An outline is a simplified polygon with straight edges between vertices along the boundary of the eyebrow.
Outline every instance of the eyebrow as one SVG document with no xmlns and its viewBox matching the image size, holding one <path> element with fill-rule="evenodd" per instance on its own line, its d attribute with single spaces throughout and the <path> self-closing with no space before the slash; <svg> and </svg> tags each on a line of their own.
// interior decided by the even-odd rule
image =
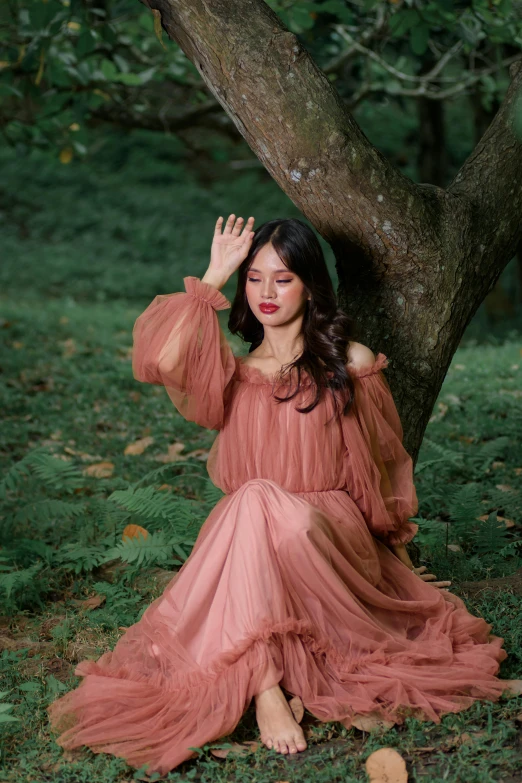
<svg viewBox="0 0 522 783">
<path fill-rule="evenodd" d="M 290 270 L 286 268 L 282 269 L 278 269 L 273 272 L 275 273 L 282 273 L 286 272 L 291 273 L 291 270 Z M 251 268 L 247 271 L 254 272 L 261 274 L 260 270 L 253 268 Z"/>
</svg>

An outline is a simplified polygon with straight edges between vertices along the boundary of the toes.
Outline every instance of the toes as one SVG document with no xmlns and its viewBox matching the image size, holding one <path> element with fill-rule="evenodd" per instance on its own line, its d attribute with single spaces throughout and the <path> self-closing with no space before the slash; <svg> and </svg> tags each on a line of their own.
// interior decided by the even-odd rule
<svg viewBox="0 0 522 783">
<path fill-rule="evenodd" d="M 279 744 L 280 752 L 286 755 L 289 752 L 287 743 L 285 742 L 287 741 L 281 741 Z"/>
<path fill-rule="evenodd" d="M 296 744 L 292 739 L 288 744 L 289 753 L 292 754 L 294 754 L 298 752 Z"/>
</svg>

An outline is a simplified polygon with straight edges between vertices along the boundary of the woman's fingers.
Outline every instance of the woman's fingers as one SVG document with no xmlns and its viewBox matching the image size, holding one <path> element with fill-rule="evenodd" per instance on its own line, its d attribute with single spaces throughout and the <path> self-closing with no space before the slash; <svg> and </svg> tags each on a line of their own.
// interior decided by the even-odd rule
<svg viewBox="0 0 522 783">
<path fill-rule="evenodd" d="M 236 218 L 235 214 L 233 212 L 228 218 L 224 226 L 223 236 L 228 235 L 235 237 L 241 236 L 244 239 L 250 235 L 254 222 L 254 217 L 249 218 L 246 224 L 244 224 L 244 219 L 240 216 Z M 221 215 L 216 222 L 215 229 L 215 235 L 221 235 L 223 224 L 223 218 Z"/>
<path fill-rule="evenodd" d="M 251 216 L 246 223 L 243 229 L 241 236 L 247 241 L 251 238 L 250 234 L 251 234 L 253 227 L 255 218 Z"/>
<path fill-rule="evenodd" d="M 430 582 L 433 586 L 438 587 L 445 587 L 450 585 L 453 583 L 449 580 L 441 581 L 437 581 L 436 575 L 429 573 L 423 573 L 427 570 L 427 566 L 421 566 L 414 569 L 415 573 L 424 581 Z"/>
<path fill-rule="evenodd" d="M 223 235 L 231 234 L 235 219 L 235 214 L 231 214 L 228 218 L 225 224 Z M 221 235 L 221 230 L 223 221 L 223 217 L 221 215 L 216 222 L 216 226 L 215 233 Z"/>
<path fill-rule="evenodd" d="M 232 230 L 232 235 L 236 237 L 240 235 L 241 230 L 243 227 L 243 223 L 244 221 L 242 217 L 238 217 L 236 220 Z"/>
</svg>

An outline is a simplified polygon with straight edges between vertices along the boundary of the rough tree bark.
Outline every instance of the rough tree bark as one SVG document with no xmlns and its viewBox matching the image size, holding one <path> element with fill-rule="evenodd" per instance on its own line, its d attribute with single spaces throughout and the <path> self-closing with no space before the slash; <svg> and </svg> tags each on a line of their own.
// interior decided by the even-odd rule
<svg viewBox="0 0 522 783">
<path fill-rule="evenodd" d="M 297 39 L 262 0 L 141 0 L 145 5 L 160 12 L 163 28 L 192 61 L 212 92 L 271 175 L 333 249 L 339 273 L 339 304 L 360 323 L 360 341 L 388 356 L 390 363 L 387 374 L 404 426 L 406 446 L 416 461 L 421 439 L 453 355 L 468 323 L 515 251 L 522 236 L 522 145 L 514 130 L 514 115 L 521 111 L 522 61 L 510 66 L 511 82 L 504 100 L 491 125 L 447 189 L 428 184 L 415 184 L 404 176 L 374 148 L 344 106 L 334 88 Z"/>
</svg>

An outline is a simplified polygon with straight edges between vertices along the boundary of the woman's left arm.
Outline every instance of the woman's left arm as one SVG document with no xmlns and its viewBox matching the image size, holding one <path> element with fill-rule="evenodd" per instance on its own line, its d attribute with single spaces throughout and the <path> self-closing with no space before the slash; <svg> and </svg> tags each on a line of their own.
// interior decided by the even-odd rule
<svg viewBox="0 0 522 783">
<path fill-rule="evenodd" d="M 407 567 L 423 579 L 438 587 L 447 587 L 451 581 L 437 582 L 435 575 L 425 573 L 427 566 L 414 567 L 405 545 L 413 539 L 418 530 L 418 525 L 409 519 L 417 513 L 418 501 L 413 478 L 413 461 L 403 445 L 403 427 L 389 385 L 382 371 L 387 365 L 388 359 L 381 352 L 376 358 L 367 348 L 369 363 L 365 366 L 347 366 L 354 379 L 355 399 L 353 410 L 345 419 L 347 449 L 346 458 L 347 477 L 351 495 L 363 514 L 372 534 L 386 545 Z"/>
<path fill-rule="evenodd" d="M 376 357 L 367 349 L 371 364 L 358 366 L 348 364 L 347 368 L 354 379 L 355 399 L 349 414 L 342 419 L 346 445 L 345 468 L 350 494 L 360 509 L 372 534 L 389 547 L 410 542 L 418 531 L 418 525 L 410 520 L 418 511 L 418 502 L 413 477 L 413 465 L 411 457 L 404 447 L 402 425 L 388 383 L 382 372 L 387 363 L 387 358 L 381 353 Z"/>
</svg>

